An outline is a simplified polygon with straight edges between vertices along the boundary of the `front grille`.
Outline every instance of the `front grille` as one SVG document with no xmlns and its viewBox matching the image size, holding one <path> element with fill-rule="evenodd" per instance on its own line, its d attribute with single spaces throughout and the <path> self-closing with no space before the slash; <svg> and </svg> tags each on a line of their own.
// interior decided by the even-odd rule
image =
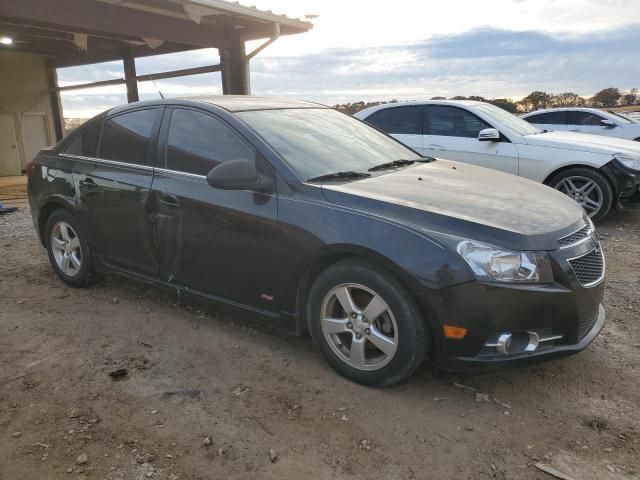
<svg viewBox="0 0 640 480">
<path fill-rule="evenodd" d="M 579 230 L 559 239 L 558 242 L 559 248 L 563 249 L 577 244 L 591 237 L 592 231 L 590 225 L 587 224 Z"/>
<path fill-rule="evenodd" d="M 604 257 L 599 246 L 583 256 L 569 260 L 569 262 L 577 278 L 581 285 L 586 287 L 594 285 L 601 280 L 604 275 Z"/>
<path fill-rule="evenodd" d="M 579 340 L 582 340 L 588 333 L 590 331 L 597 320 L 598 314 L 598 310 L 597 308 L 593 314 L 580 319 L 578 325 L 578 334 Z"/>
</svg>

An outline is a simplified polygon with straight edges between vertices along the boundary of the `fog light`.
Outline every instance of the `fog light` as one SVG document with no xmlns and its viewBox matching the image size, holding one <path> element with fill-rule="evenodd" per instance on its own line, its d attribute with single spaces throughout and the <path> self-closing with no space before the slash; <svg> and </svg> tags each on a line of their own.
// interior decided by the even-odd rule
<svg viewBox="0 0 640 480">
<path fill-rule="evenodd" d="M 500 353 L 504 354 L 508 354 L 511 343 L 512 334 L 508 333 L 500 335 L 496 344 L 495 345 L 496 350 Z M 493 345 L 488 345 L 491 346 Z"/>
<path fill-rule="evenodd" d="M 531 331 L 527 332 L 522 332 L 512 333 L 508 332 L 500 335 L 495 343 L 491 342 L 487 342 L 484 346 L 495 348 L 497 352 L 506 355 L 527 352 L 534 352 L 538 347 L 540 343 L 540 337 L 536 332 Z"/>
</svg>

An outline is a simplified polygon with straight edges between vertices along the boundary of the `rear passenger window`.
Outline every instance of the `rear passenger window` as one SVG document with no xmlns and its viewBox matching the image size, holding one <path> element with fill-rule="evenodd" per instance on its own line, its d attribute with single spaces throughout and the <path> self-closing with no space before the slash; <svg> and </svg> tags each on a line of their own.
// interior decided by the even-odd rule
<svg viewBox="0 0 640 480">
<path fill-rule="evenodd" d="M 220 164 L 232 160 L 244 160 L 255 161 L 256 152 L 246 143 L 229 127 L 221 121 L 210 115 L 192 110 L 185 110 L 177 109 L 172 112 L 167 142 L 166 157 L 166 169 L 201 175 L 206 175 L 211 169 Z"/>
<path fill-rule="evenodd" d="M 99 154 L 100 158 L 105 159 L 140 165 L 148 165 L 149 148 L 150 140 L 159 109 L 141 110 L 123 114 L 106 120 L 103 128 Z"/>
<path fill-rule="evenodd" d="M 595 126 L 601 126 L 601 121 L 605 119 L 598 115 L 589 112 L 579 111 L 569 111 L 567 117 L 567 123 L 570 125 Z"/>
<path fill-rule="evenodd" d="M 93 158 L 97 156 L 97 150 L 98 142 L 102 125 L 102 121 L 97 125 L 85 129 L 68 145 L 64 151 L 64 153 L 72 155 L 84 156 Z"/>
<path fill-rule="evenodd" d="M 447 136 L 473 138 L 477 138 L 480 131 L 487 128 L 492 128 L 490 125 L 472 113 L 457 107 L 443 106 L 424 106 L 423 130 L 425 135 Z"/>
<path fill-rule="evenodd" d="M 541 124 L 566 125 L 566 112 L 562 111 L 563 112 L 550 112 L 533 115 L 529 116 L 525 118 L 526 121 L 533 124 Z"/>
<path fill-rule="evenodd" d="M 389 134 L 420 134 L 420 107 L 410 106 L 405 107 L 393 107 L 384 109 L 376 112 L 366 119 L 366 122 Z"/>
</svg>

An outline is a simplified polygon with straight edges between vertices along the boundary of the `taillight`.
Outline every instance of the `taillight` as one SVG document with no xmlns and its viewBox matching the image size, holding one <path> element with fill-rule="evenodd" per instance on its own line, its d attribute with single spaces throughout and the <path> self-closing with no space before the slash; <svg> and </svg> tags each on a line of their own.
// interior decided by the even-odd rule
<svg viewBox="0 0 640 480">
<path fill-rule="evenodd" d="M 31 177 L 32 174 L 35 169 L 36 163 L 35 165 L 35 160 L 31 160 L 33 161 L 28 162 L 25 167 L 25 170 L 27 177 Z"/>
</svg>

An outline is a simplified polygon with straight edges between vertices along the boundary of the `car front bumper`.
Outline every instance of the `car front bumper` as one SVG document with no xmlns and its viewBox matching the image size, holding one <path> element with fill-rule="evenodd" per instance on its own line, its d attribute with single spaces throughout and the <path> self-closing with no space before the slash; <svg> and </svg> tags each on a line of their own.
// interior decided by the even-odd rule
<svg viewBox="0 0 640 480">
<path fill-rule="evenodd" d="M 617 210 L 636 208 L 640 208 L 640 172 L 627 167 L 617 160 L 613 160 L 604 166 L 602 170 L 609 179 L 615 189 L 617 196 L 614 206 Z"/>
<path fill-rule="evenodd" d="M 515 368 L 522 368 L 534 364 L 575 354 L 586 348 L 601 331 L 605 323 L 606 314 L 603 306 L 599 305 L 598 314 L 595 322 L 589 332 L 575 344 L 556 344 L 542 347 L 534 352 L 509 355 L 480 355 L 469 357 L 462 356 L 458 357 L 447 357 L 437 364 L 440 369 L 449 371 L 473 373 L 489 373 L 503 371 Z"/>
<path fill-rule="evenodd" d="M 489 283 L 474 281 L 425 293 L 422 304 L 427 317 L 431 319 L 432 355 L 437 368 L 449 371 L 472 372 L 492 372 L 531 364 L 576 353 L 587 347 L 600 332 L 605 322 L 605 311 L 603 306 L 604 288 L 604 256 L 601 278 L 592 284 L 582 284 L 571 264 L 577 258 L 581 258 L 594 251 L 600 253 L 598 240 L 590 240 L 577 246 L 550 252 L 551 265 L 554 273 L 554 283 L 521 285 L 510 283 Z M 496 339 L 505 334 L 513 334 L 514 338 L 532 335 L 549 341 L 541 341 L 534 350 L 526 351 L 514 348 L 505 353 L 495 347 Z M 444 325 L 462 327 L 468 331 L 462 339 L 447 338 L 444 333 Z"/>
</svg>

